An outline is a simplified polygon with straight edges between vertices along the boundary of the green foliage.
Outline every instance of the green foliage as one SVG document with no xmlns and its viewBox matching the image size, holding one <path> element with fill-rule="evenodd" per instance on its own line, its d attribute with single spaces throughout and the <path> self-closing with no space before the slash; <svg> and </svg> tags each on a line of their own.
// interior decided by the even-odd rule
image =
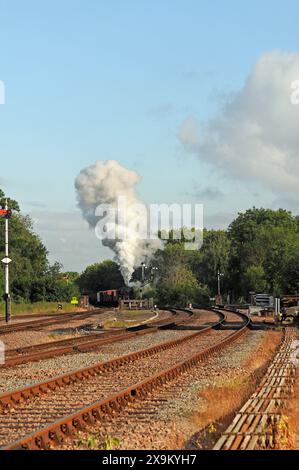
<svg viewBox="0 0 299 470">
<path fill-rule="evenodd" d="M 24 314 L 48 313 L 47 314 L 53 313 L 57 314 L 58 310 L 58 305 L 57 301 L 55 302 L 49 302 L 44 301 L 40 302 L 30 303 L 26 302 L 18 303 L 12 302 L 11 308 L 13 316 Z M 75 307 L 68 302 L 61 302 L 62 308 L 58 313 L 65 312 L 73 312 Z M 4 301 L 0 302 L 0 312 L 4 312 Z M 55 335 L 52 336 L 55 337 Z"/>
<path fill-rule="evenodd" d="M 29 216 L 24 216 L 19 213 L 19 207 L 17 201 L 9 200 L 9 206 L 15 210 L 9 222 L 9 242 L 10 252 L 9 254 L 12 259 L 10 266 L 10 283 L 12 300 L 18 303 L 24 302 L 55 301 L 70 301 L 71 297 L 79 294 L 79 290 L 72 277 L 76 277 L 76 273 L 72 273 L 72 276 L 67 278 L 61 273 L 62 266 L 57 263 L 50 267 L 48 259 L 48 253 L 39 236 L 34 233 L 32 221 Z M 4 255 L 4 219 L 0 219 L 0 253 L 1 259 Z M 3 271 L 1 268 L 0 273 L 0 295 L 2 298 L 4 291 L 4 280 Z M 0 189 L 0 204 L 3 204 L 4 198 L 4 193 Z"/>
<path fill-rule="evenodd" d="M 197 304 L 206 305 L 209 303 L 209 297 L 207 289 L 199 285 L 197 279 L 189 269 L 185 267 L 176 267 L 170 270 L 165 278 L 161 279 L 157 286 L 157 293 L 160 304 L 178 306 L 186 306 L 189 302 Z"/>
<path fill-rule="evenodd" d="M 262 293 L 267 291 L 267 282 L 265 279 L 265 272 L 262 266 L 256 266 L 252 265 L 247 268 L 245 274 L 245 281 L 247 284 L 248 291 L 253 291 Z"/>
<path fill-rule="evenodd" d="M 106 436 L 104 440 L 103 439 L 102 448 L 105 450 L 111 450 L 115 449 L 115 447 L 119 446 L 119 445 L 121 442 L 119 438 L 115 438 L 110 436 Z"/>
<path fill-rule="evenodd" d="M 59 272 L 59 274 L 53 273 L 51 267 L 43 276 L 39 278 L 32 282 L 31 287 L 31 302 L 37 302 L 42 300 L 53 301 L 60 301 L 64 300 L 70 302 L 71 298 L 74 296 L 78 297 L 80 294 L 79 288 L 76 284 L 67 282 Z"/>
<path fill-rule="evenodd" d="M 266 291 L 274 295 L 299 293 L 299 216 L 294 216 L 288 211 L 281 209 L 276 211 L 262 208 L 258 209 L 254 207 L 238 215 L 227 230 L 203 230 L 203 245 L 200 250 L 189 251 L 184 249 L 186 237 L 176 240 L 172 231 L 165 243 L 165 249 L 157 251 L 150 263 L 157 268 L 149 284 L 143 288 L 143 297 L 152 297 L 161 304 L 182 306 L 191 303 L 207 306 L 210 297 L 217 293 L 217 275 L 218 269 L 223 275 L 221 282 L 221 293 L 231 293 L 234 300 L 242 299 L 247 300 L 249 291 L 261 292 Z M 18 203 L 10 199 L 9 204 L 14 210 L 10 223 L 10 255 L 13 261 L 10 266 L 10 276 L 12 300 L 19 303 L 23 302 L 70 301 L 73 296 L 79 296 L 80 291 L 86 293 L 109 289 L 118 289 L 125 285 L 118 266 L 114 261 L 108 260 L 88 266 L 81 275 L 74 272 L 63 273 L 59 263 L 49 266 L 48 253 L 39 236 L 34 233 L 31 218 L 20 214 Z M 4 219 L 0 219 L 0 256 L 4 257 Z M 2 296 L 4 283 L 3 270 L 0 270 L 0 296 Z M 5 195 L 0 189 L 0 205 L 4 205 Z M 140 273 L 136 272 L 136 279 L 140 279 Z"/>
<path fill-rule="evenodd" d="M 262 292 L 266 291 L 276 296 L 286 293 L 299 293 L 299 216 L 294 216 L 288 211 L 281 209 L 276 211 L 268 209 L 258 209 L 254 207 L 239 215 L 231 224 L 228 230 L 203 230 L 203 244 L 202 249 L 188 252 L 184 250 L 183 241 L 174 240 L 171 232 L 165 250 L 157 253 L 154 261 L 159 267 L 159 276 L 157 280 L 158 292 L 161 299 L 164 294 L 167 299 L 173 299 L 177 302 L 189 298 L 193 298 L 192 289 L 192 283 L 185 289 L 186 295 L 181 295 L 180 283 L 174 282 L 172 273 L 177 270 L 188 269 L 196 279 L 199 285 L 204 286 L 207 292 L 214 296 L 217 291 L 217 275 L 218 269 L 223 275 L 221 282 L 221 292 L 225 294 L 229 293 L 234 300 L 248 300 L 249 291 Z"/>
<path fill-rule="evenodd" d="M 290 255 L 289 259 L 288 264 L 284 266 L 283 271 L 284 288 L 284 292 L 291 293 L 299 293 L 299 243 L 297 239 L 294 251 Z"/>
<path fill-rule="evenodd" d="M 19 205 L 15 200 L 8 198 L 7 197 L 8 207 L 11 209 L 15 211 L 19 211 L 20 210 Z M 5 206 L 5 196 L 4 192 L 0 189 L 0 206 L 4 208 Z"/>
<path fill-rule="evenodd" d="M 230 251 L 230 242 L 226 232 L 222 230 L 206 230 L 205 228 L 203 235 L 203 245 L 201 249 L 190 253 L 190 264 L 192 271 L 200 282 L 207 285 L 211 291 L 215 293 L 217 289 L 217 274 L 218 270 L 224 275 L 224 288 L 226 283 Z"/>
<path fill-rule="evenodd" d="M 157 290 L 154 286 L 150 285 L 146 285 L 142 290 L 142 295 L 143 299 L 148 299 L 153 298 L 156 303 L 157 300 L 157 295 L 158 297 Z M 138 298 L 139 298 L 139 291 L 140 287 L 136 288 L 135 297 Z"/>
<path fill-rule="evenodd" d="M 217 271 L 221 270 L 222 273 L 226 273 L 229 257 L 230 242 L 225 231 L 219 230 L 207 230 L 205 229 L 203 233 L 203 245 L 201 249 L 188 251 L 184 249 L 184 240 L 180 241 L 174 240 L 171 233 L 164 250 L 159 251 L 156 255 L 153 264 L 158 266 L 158 272 L 159 276 L 156 281 L 157 292 L 159 301 L 163 303 L 167 302 L 173 305 L 185 305 L 190 302 L 196 304 L 204 306 L 209 305 L 209 301 L 210 293 L 215 293 L 217 288 Z"/>
<path fill-rule="evenodd" d="M 119 269 L 119 266 L 114 261 L 110 260 L 105 260 L 105 261 L 88 266 L 84 272 L 79 276 L 76 282 L 80 289 L 81 293 L 88 292 L 96 292 L 100 290 L 112 289 L 116 289 L 120 288 L 124 286 L 124 281 Z"/>
<path fill-rule="evenodd" d="M 94 433 L 89 435 L 88 434 L 86 438 L 80 438 L 80 439 L 76 441 L 76 446 L 79 448 L 87 448 L 91 450 L 114 450 L 120 443 L 121 442 L 119 438 L 116 438 L 109 435 L 106 435 L 103 439 L 100 432 L 97 433 Z"/>
<path fill-rule="evenodd" d="M 298 263 L 299 230 L 298 217 L 294 217 L 290 212 L 280 209 L 276 211 L 268 209 L 262 209 L 253 208 L 238 216 L 229 227 L 228 234 L 231 244 L 229 264 L 229 283 L 236 297 L 241 296 L 247 297 L 249 289 L 257 291 L 266 289 L 274 295 L 278 296 L 284 293 L 296 293 L 298 289 L 298 280 L 299 276 Z"/>
</svg>

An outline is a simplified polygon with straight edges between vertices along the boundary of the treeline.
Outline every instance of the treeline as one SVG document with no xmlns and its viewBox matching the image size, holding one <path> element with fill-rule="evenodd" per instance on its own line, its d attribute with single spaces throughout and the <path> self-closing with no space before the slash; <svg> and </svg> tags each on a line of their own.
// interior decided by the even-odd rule
<svg viewBox="0 0 299 470">
<path fill-rule="evenodd" d="M 12 300 L 16 302 L 59 301 L 70 301 L 72 296 L 80 294 L 77 284 L 74 282 L 78 275 L 75 273 L 63 273 L 61 265 L 58 263 L 51 265 L 48 260 L 48 253 L 39 236 L 34 233 L 31 219 L 27 216 L 20 215 L 19 206 L 16 201 L 10 200 L 9 205 L 14 211 L 9 223 L 9 242 L 10 256 L 12 259 L 10 266 L 10 284 Z M 0 219 L 0 252 L 1 260 L 4 256 L 4 219 Z M 0 295 L 2 299 L 4 292 L 4 272 L 2 268 L 0 271 Z M 4 193 L 0 189 L 0 205 L 4 207 Z"/>
<path fill-rule="evenodd" d="M 207 305 L 210 297 L 214 297 L 217 292 L 217 272 L 221 272 L 221 292 L 226 302 L 228 295 L 232 302 L 245 302 L 249 300 L 249 292 L 267 292 L 277 296 L 287 293 L 299 293 L 299 217 L 283 209 L 276 210 L 251 208 L 244 213 L 240 213 L 226 230 L 203 230 L 203 245 L 200 250 L 188 251 L 184 250 L 184 241 L 173 240 L 171 236 L 166 243 L 165 249 L 157 252 L 149 264 L 159 269 L 146 270 L 147 283 L 143 293 L 144 296 L 153 296 L 160 304 L 183 305 L 189 302 L 196 304 Z M 105 289 L 122 287 L 123 282 L 117 265 L 110 260 L 90 266 L 78 279 L 78 284 L 82 290 L 92 287 L 95 291 Z M 138 278 L 138 270 L 134 274 L 134 279 Z"/>
<path fill-rule="evenodd" d="M 249 300 L 249 292 L 267 292 L 276 296 L 299 293 L 299 217 L 283 209 L 276 210 L 252 208 L 238 215 L 229 226 L 227 230 L 203 230 L 203 245 L 200 250 L 189 251 L 185 250 L 183 239 L 179 241 L 172 238 L 171 234 L 163 250 L 157 251 L 153 259 L 148 262 L 148 267 L 145 271 L 145 285 L 143 289 L 143 296 L 152 296 L 158 304 L 185 305 L 190 302 L 196 304 L 207 305 L 217 292 L 217 271 L 221 273 L 221 292 L 226 302 L 228 295 L 232 302 L 245 302 Z M 80 292 L 95 292 L 108 289 L 118 289 L 125 285 L 117 264 L 110 259 L 87 267 L 81 275 L 71 272 L 63 274 L 61 265 L 49 263 L 47 250 L 38 235 L 34 233 L 31 218 L 21 215 L 17 201 L 10 200 L 9 206 L 14 209 L 10 224 L 10 255 L 13 261 L 10 265 L 10 282 L 12 298 L 16 302 L 59 301 L 69 301 L 72 296 L 78 296 Z M 4 219 L 0 219 L 0 257 L 4 258 Z M 4 271 L 0 269 L 0 297 L 4 292 Z M 133 275 L 134 280 L 141 280 L 141 271 L 139 267 Z M 0 189 L 0 205 L 4 206 L 4 194 Z M 138 286 L 136 295 L 140 294 Z"/>
</svg>

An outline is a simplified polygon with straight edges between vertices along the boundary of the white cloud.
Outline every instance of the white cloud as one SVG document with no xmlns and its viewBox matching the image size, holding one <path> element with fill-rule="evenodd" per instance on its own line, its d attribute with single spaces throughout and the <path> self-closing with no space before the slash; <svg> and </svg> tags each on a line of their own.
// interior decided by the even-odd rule
<svg viewBox="0 0 299 470">
<path fill-rule="evenodd" d="M 299 147 L 299 107 L 291 104 L 292 83 L 299 78 L 299 54 L 276 51 L 263 55 L 254 66 L 247 79 L 242 90 L 227 99 L 225 106 L 216 118 L 204 124 L 199 124 L 195 118 L 189 117 L 184 121 L 179 130 L 178 137 L 181 142 L 188 151 L 196 152 L 201 160 L 207 162 L 218 169 L 221 173 L 237 179 L 257 182 L 275 194 L 287 193 L 298 199 Z"/>
</svg>

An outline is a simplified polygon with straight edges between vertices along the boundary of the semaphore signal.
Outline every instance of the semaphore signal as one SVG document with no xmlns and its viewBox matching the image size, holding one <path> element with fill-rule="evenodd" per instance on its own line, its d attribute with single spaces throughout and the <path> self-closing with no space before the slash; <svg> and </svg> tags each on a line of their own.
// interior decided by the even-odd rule
<svg viewBox="0 0 299 470">
<path fill-rule="evenodd" d="M 0 217 L 5 218 L 10 218 L 12 215 L 12 210 L 10 209 L 0 209 Z"/>
<path fill-rule="evenodd" d="M 9 264 L 12 260 L 9 257 L 9 247 L 8 232 L 9 234 L 8 227 L 8 220 L 12 214 L 12 210 L 8 208 L 8 202 L 6 198 L 5 205 L 4 209 L 0 209 L 0 217 L 5 219 L 5 257 L 1 260 L 4 265 L 5 273 L 5 292 L 4 296 L 5 304 L 5 318 L 7 324 L 11 321 L 11 304 L 10 300 L 9 281 Z"/>
</svg>

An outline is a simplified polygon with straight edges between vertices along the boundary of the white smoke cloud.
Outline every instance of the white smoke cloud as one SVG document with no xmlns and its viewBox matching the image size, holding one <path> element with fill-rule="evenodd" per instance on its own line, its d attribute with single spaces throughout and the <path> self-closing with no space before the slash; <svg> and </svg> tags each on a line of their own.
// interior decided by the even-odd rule
<svg viewBox="0 0 299 470">
<path fill-rule="evenodd" d="M 84 217 L 88 222 L 91 227 L 95 228 L 100 218 L 95 215 L 97 207 L 104 204 L 110 204 L 116 209 L 119 197 L 126 197 L 126 219 L 107 224 L 107 234 L 115 234 L 123 233 L 124 228 L 129 236 L 124 239 L 110 237 L 102 240 L 103 245 L 112 249 L 115 254 L 115 259 L 119 263 L 121 272 L 127 285 L 135 268 L 145 261 L 150 258 L 155 251 L 163 246 L 160 240 L 154 240 L 140 239 L 135 231 L 137 217 L 140 225 L 147 229 L 147 208 L 138 197 L 136 190 L 136 185 L 140 180 L 140 176 L 134 171 L 129 170 L 113 160 L 107 161 L 98 161 L 94 164 L 82 170 L 75 181 L 75 187 L 77 191 L 78 203 Z M 140 213 L 137 208 L 145 209 Z"/>
<path fill-rule="evenodd" d="M 222 173 L 241 180 L 250 180 L 259 183 L 276 194 L 286 193 L 298 199 L 299 147 L 299 107 L 291 103 L 292 83 L 299 79 L 299 54 L 275 51 L 264 55 L 257 61 L 248 77 L 242 90 L 227 99 L 226 104 L 218 117 L 206 123 L 199 123 L 194 117 L 188 117 L 181 126 L 178 133 L 178 138 L 188 151 L 196 152 L 201 160 L 209 163 L 218 169 Z"/>
</svg>

